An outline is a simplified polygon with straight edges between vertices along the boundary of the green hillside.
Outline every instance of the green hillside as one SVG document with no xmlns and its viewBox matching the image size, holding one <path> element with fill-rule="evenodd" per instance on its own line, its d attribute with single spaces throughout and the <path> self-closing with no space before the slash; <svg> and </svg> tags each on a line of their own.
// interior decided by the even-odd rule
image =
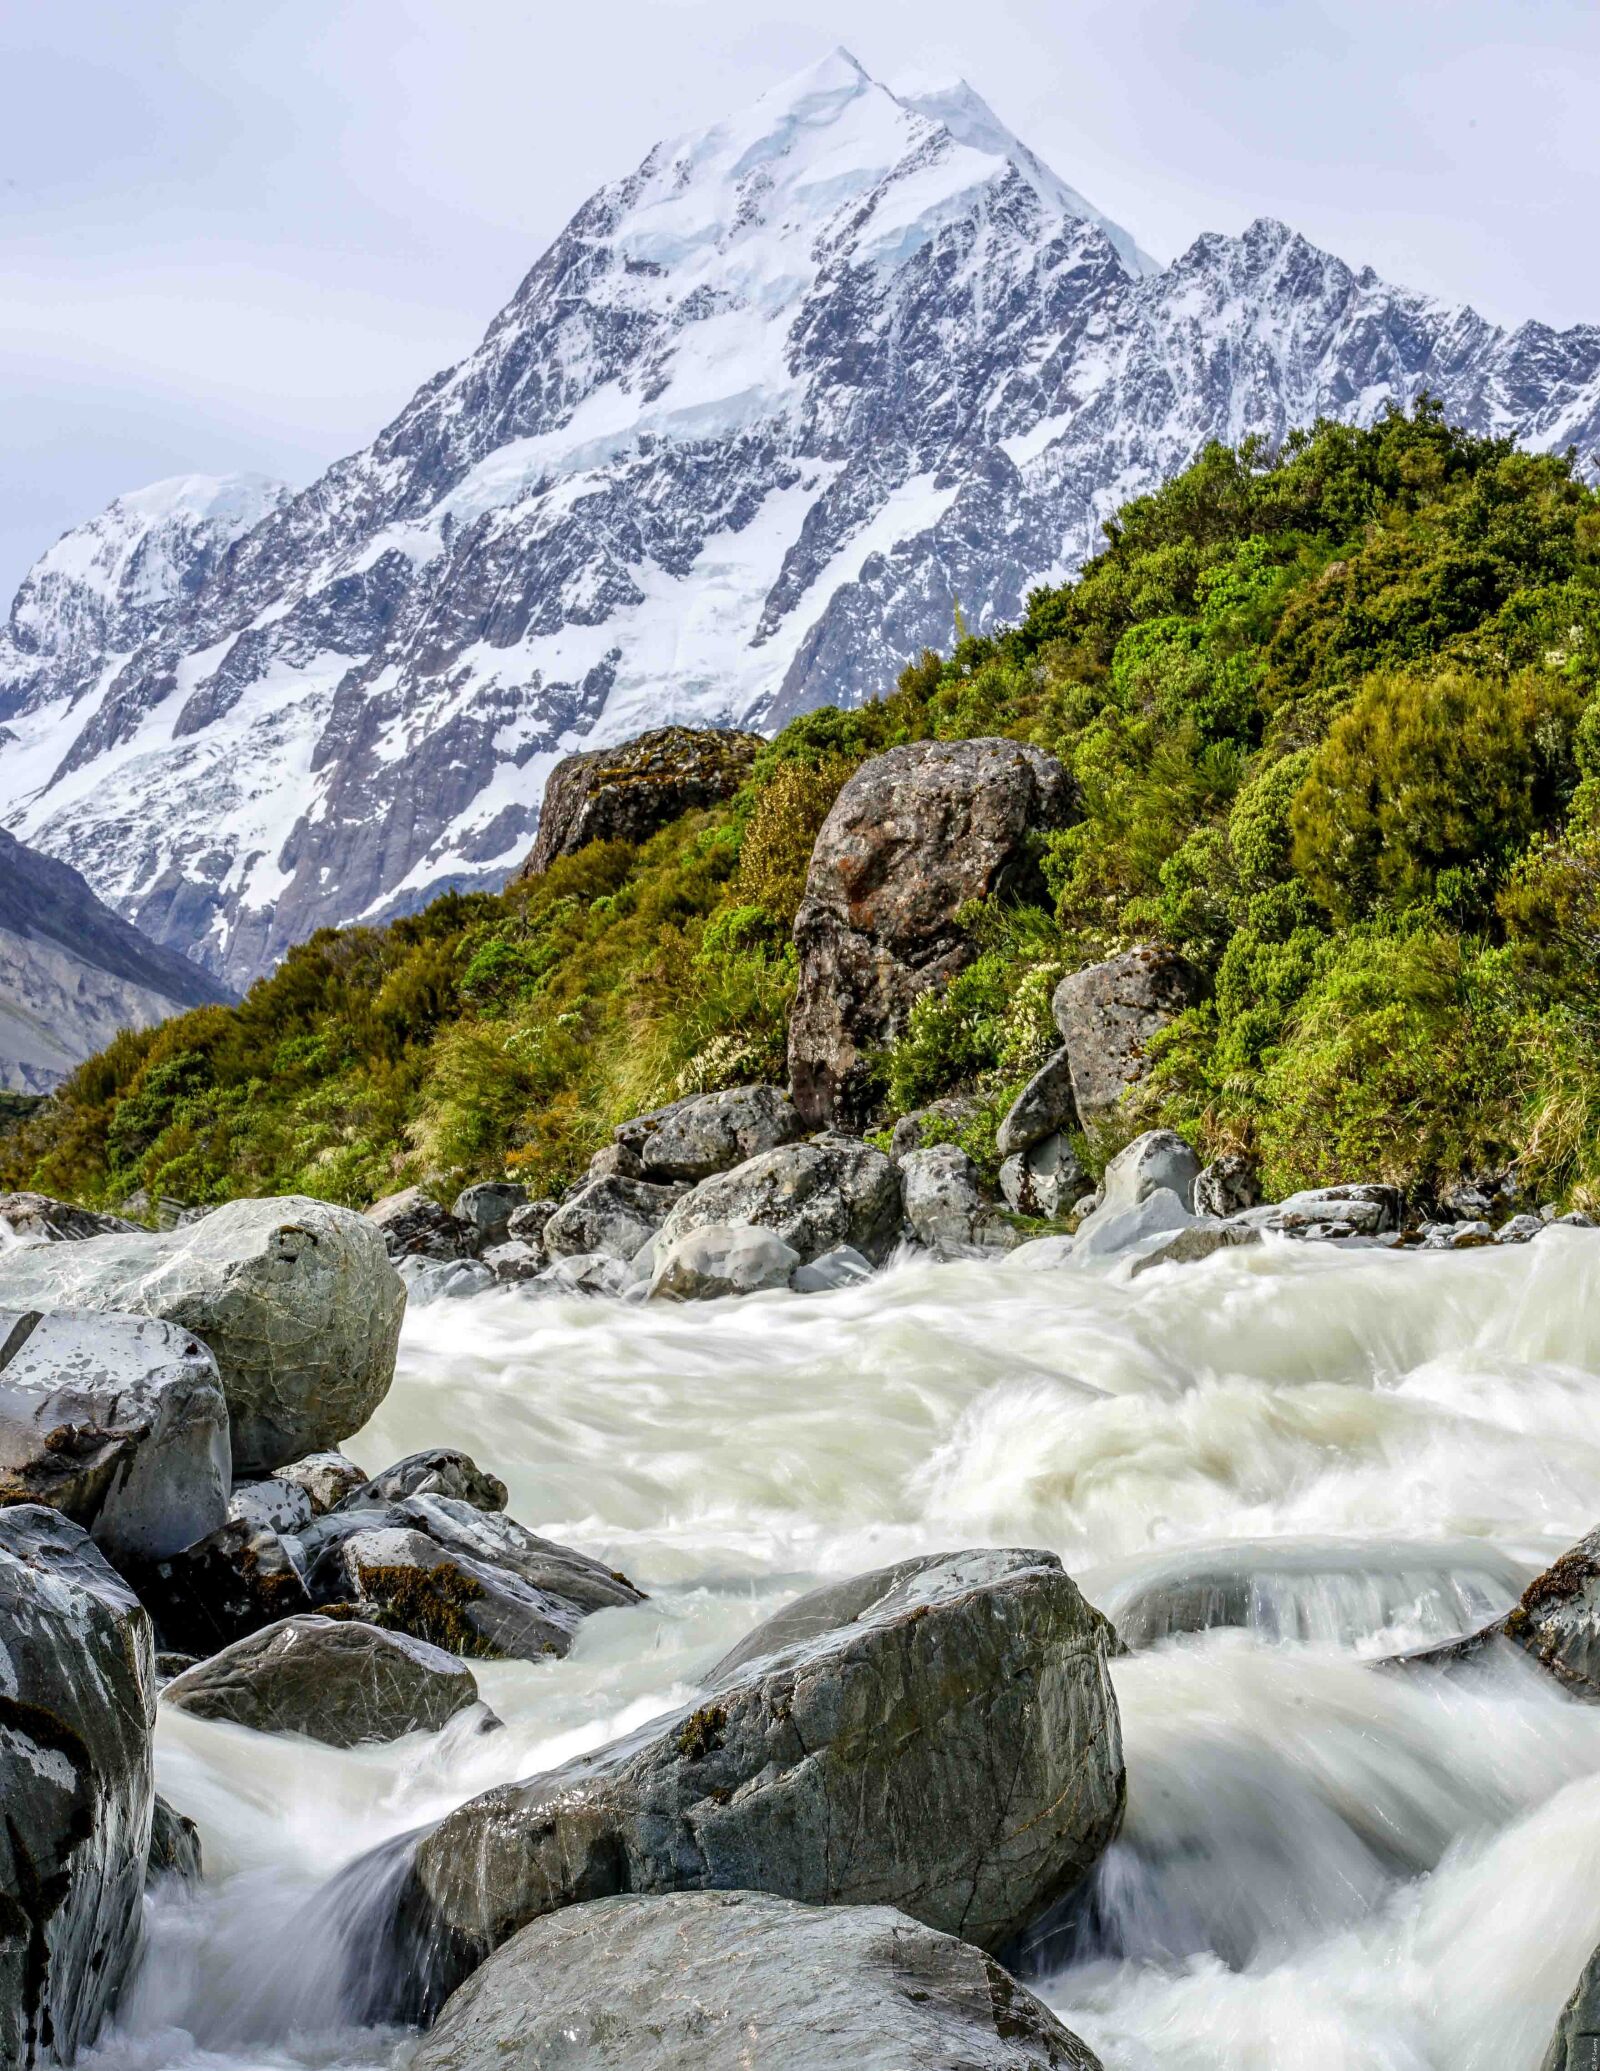
<svg viewBox="0 0 1600 2071">
<path fill-rule="evenodd" d="M 1600 701 L 1600 502 L 1569 462 L 1462 435 L 1427 407 L 1364 432 L 1326 424 L 1281 451 L 1212 449 L 1169 486 L 1126 507 L 1078 581 L 1032 595 L 1023 623 L 993 638 L 963 635 L 862 711 L 809 713 L 772 742 L 732 805 L 687 816 L 639 848 L 599 843 L 501 896 L 450 896 L 390 928 L 319 933 L 235 1008 L 209 1007 L 116 1043 L 77 1072 L 48 1111 L 0 1137 L 0 1180 L 114 1202 L 136 1187 L 198 1201 L 292 1189 L 358 1204 L 405 1182 L 510 1173 L 537 1187 L 573 1177 L 618 1119 L 683 1092 L 784 1075 L 785 1014 L 795 978 L 790 929 L 813 836 L 841 782 L 864 757 L 905 739 L 1006 733 L 1039 744 L 1069 765 L 1083 794 L 1083 823 L 1047 839 L 1042 859 L 1053 906 L 973 911 L 979 957 L 880 1060 L 885 1119 L 958 1088 L 983 1104 L 962 1140 L 982 1155 L 1010 1095 L 1055 1043 L 1048 1000 L 1059 975 L 1134 940 L 1165 938 L 1205 970 L 1211 995 L 1167 1034 L 1138 1119 L 1177 1125 L 1205 1151 L 1252 1148 L 1271 1192 L 1330 1179 L 1379 1176 L 1416 1188 L 1516 1161 L 1530 1195 L 1600 1201 Z"/>
</svg>

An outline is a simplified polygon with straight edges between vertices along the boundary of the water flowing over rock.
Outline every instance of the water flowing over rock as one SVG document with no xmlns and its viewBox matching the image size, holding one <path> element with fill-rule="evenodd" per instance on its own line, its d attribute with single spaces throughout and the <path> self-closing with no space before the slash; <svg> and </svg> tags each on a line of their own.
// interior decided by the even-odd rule
<svg viewBox="0 0 1600 2071">
<path fill-rule="evenodd" d="M 557 857 L 573 854 L 591 842 L 603 840 L 638 844 L 685 813 L 723 802 L 741 786 L 763 742 L 760 735 L 672 726 L 648 731 L 616 747 L 567 756 L 555 766 L 546 782 L 536 842 L 517 876 L 524 879 L 541 874 Z"/>
<path fill-rule="evenodd" d="M 714 1889 L 757 1889 L 812 1904 L 895 1904 L 926 1925 L 995 1950 L 1083 1878 L 1117 1829 L 1124 1795 L 1119 1724 L 1105 1663 L 1109 1629 L 1048 1553 L 991 1551 L 926 1557 L 812 1593 L 754 1631 L 710 1673 L 702 1701 L 544 1776 L 489 1792 L 397 1848 L 394 1872 L 353 1932 L 352 1969 L 375 1983 L 374 2012 L 413 2017 L 435 2011 L 464 1976 L 529 1920 L 592 1897 Z M 356 1864 L 351 1884 L 371 1890 L 369 1867 Z"/>
<path fill-rule="evenodd" d="M 805 1263 L 844 1244 L 880 1264 L 896 1239 L 902 1209 L 898 1176 L 886 1156 L 855 1139 L 832 1137 L 768 1151 L 704 1182 L 676 1204 L 661 1227 L 662 1250 L 690 1232 L 712 1225 L 756 1224 L 774 1231 Z"/>
<path fill-rule="evenodd" d="M 187 1885 L 198 1884 L 203 1873 L 202 1847 L 197 1825 L 157 1794 L 154 1798 L 150 1845 L 147 1859 L 146 1882 L 147 1889 L 166 1879 L 175 1879 Z"/>
<path fill-rule="evenodd" d="M 655 1180 L 698 1182 L 762 1152 L 794 1141 L 805 1133 L 799 1114 L 781 1088 L 754 1084 L 721 1092 L 694 1095 L 620 1125 L 615 1132 L 618 1147 L 637 1159 L 642 1175 Z"/>
<path fill-rule="evenodd" d="M 80 1527 L 42 1506 L 20 1505 L 0 1512 L 0 1995 L 0 2063 L 10 2068 L 68 2060 L 91 2042 L 117 1997 L 137 1951 L 153 1809 L 151 1742 L 156 1688 L 150 1620 Z"/>
<path fill-rule="evenodd" d="M 1149 1044 L 1198 994 L 1198 975 L 1183 957 L 1163 946 L 1144 944 L 1105 962 L 1068 975 L 1058 985 L 1053 1000 L 1053 1015 L 1067 1051 L 1077 1113 L 1085 1128 L 1092 1130 L 1113 1121 L 1127 1092 L 1149 1071 Z"/>
<path fill-rule="evenodd" d="M 1036 749 L 1007 740 L 981 739 L 904 744 L 866 762 L 845 784 L 818 833 L 794 933 L 801 968 L 789 1031 L 790 1090 L 807 1123 L 859 1125 L 868 1120 L 876 1097 L 869 1060 L 873 1051 L 902 1031 L 916 997 L 951 980 L 977 953 L 958 913 L 971 900 L 1033 890 L 1037 837 L 1078 817 L 1075 790 L 1059 762 Z"/>
<path fill-rule="evenodd" d="M 885 1906 L 808 1907 L 755 1891 L 708 1891 L 647 1898 L 602 1898 L 533 1922 L 497 1952 L 456 1992 L 413 2060 L 413 2071 L 538 2071 L 562 2063 L 602 2071 L 818 2071 L 825 2065 L 877 2071 L 1100 2071 L 1096 2058 L 986 1953 Z"/>
<path fill-rule="evenodd" d="M 219 1527 L 227 1517 L 230 1485 L 229 1416 L 214 1358 L 189 1330 L 144 1317 L 65 1312 L 46 1314 L 0 1310 L 0 1503 L 45 1503 L 84 1527 L 111 1560 L 156 1558 L 176 1552 Z"/>
<path fill-rule="evenodd" d="M 220 1720 L 266 1733 L 296 1733 L 341 1749 L 394 1739 L 413 1731 L 435 1732 L 479 1700 L 475 1678 L 459 1659 L 409 1635 L 316 1615 L 290 1617 L 238 1641 L 176 1677 L 162 1692 L 162 1702 L 201 1718 Z"/>
<path fill-rule="evenodd" d="M 0 1303 L 21 1308 L 115 1311 L 158 1317 L 198 1336 L 215 1356 L 228 1404 L 235 1473 L 258 1474 L 341 1440 L 360 1428 L 382 1400 L 392 1379 L 405 1296 L 374 1225 L 350 1211 L 306 1199 L 286 1198 L 230 1202 L 194 1225 L 167 1233 L 108 1236 L 0 1253 Z"/>
</svg>

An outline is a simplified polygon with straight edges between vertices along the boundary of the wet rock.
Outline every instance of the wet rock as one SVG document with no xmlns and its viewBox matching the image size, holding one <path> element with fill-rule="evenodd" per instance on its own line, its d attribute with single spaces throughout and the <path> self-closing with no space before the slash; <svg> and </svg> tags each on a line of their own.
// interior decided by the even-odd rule
<svg viewBox="0 0 1600 2071">
<path fill-rule="evenodd" d="M 1164 1186 L 1142 1196 L 1133 1207 L 1118 1207 L 1108 1201 L 1083 1220 L 1073 1238 L 1071 1256 L 1074 1264 L 1103 1263 L 1153 1250 L 1176 1234 L 1188 1232 L 1197 1222 L 1178 1195 Z"/>
<path fill-rule="evenodd" d="M 153 1558 L 177 1551 L 225 1521 L 230 1483 L 229 1419 L 217 1368 L 209 1350 L 188 1330 L 143 1316 L 0 1311 L 0 1503 L 45 1503 L 85 1528 L 110 1559 Z"/>
<path fill-rule="evenodd" d="M 9 2068 L 69 2060 L 91 2042 L 127 1976 L 138 1947 L 153 1805 L 151 1738 L 155 1707 L 153 1642 L 148 1616 L 80 1527 L 43 1505 L 19 1505 L 0 1511 L 0 1968 L 0 2063 Z"/>
<path fill-rule="evenodd" d="M 496 1275 L 489 1265 L 477 1260 L 462 1259 L 446 1262 L 410 1256 L 399 1260 L 396 1271 L 406 1290 L 409 1304 L 414 1307 L 428 1306 L 440 1301 L 468 1299 L 496 1285 Z"/>
<path fill-rule="evenodd" d="M 466 1256 L 469 1229 L 419 1187 L 414 1186 L 378 1200 L 364 1211 L 365 1217 L 379 1228 L 389 1257 L 396 1260 L 409 1257 L 448 1261 Z"/>
<path fill-rule="evenodd" d="M 1197 1263 L 1222 1251 L 1258 1245 L 1263 1241 L 1261 1230 L 1252 1227 L 1214 1218 L 1206 1218 L 1174 1230 L 1138 1256 L 1131 1264 L 1129 1278 L 1135 1278 L 1159 1265 Z"/>
<path fill-rule="evenodd" d="M 217 1530 L 168 1559 L 129 1566 L 129 1577 L 154 1619 L 163 1649 L 204 1657 L 275 1621 L 311 1608 L 294 1537 L 232 1519 Z"/>
<path fill-rule="evenodd" d="M 447 1652 L 488 1659 L 542 1659 L 566 1654 L 583 1619 L 594 1610 L 637 1603 L 642 1595 L 624 1577 L 507 1519 L 451 1498 L 415 1495 L 390 1504 L 334 1512 L 302 1537 L 314 1606 L 423 1639 Z"/>
<path fill-rule="evenodd" d="M 451 1209 L 452 1219 L 467 1232 L 467 1246 L 476 1254 L 504 1242 L 509 1233 L 509 1222 L 516 1210 L 528 1204 L 527 1188 L 512 1182 L 484 1182 L 467 1187 L 457 1197 Z"/>
<path fill-rule="evenodd" d="M 790 1276 L 790 1288 L 796 1293 L 824 1293 L 860 1284 L 871 1277 L 873 1270 L 871 1262 L 851 1246 L 838 1246 L 810 1262 L 798 1266 Z"/>
<path fill-rule="evenodd" d="M 1419 1234 L 1424 1248 L 1436 1250 L 1463 1250 L 1482 1247 L 1496 1242 L 1490 1225 L 1485 1219 L 1454 1223 L 1435 1222 L 1423 1225 Z M 1343 1230 L 1318 1234 L 1346 1234 Z"/>
<path fill-rule="evenodd" d="M 1199 995 L 1200 977 L 1181 955 L 1161 945 L 1139 945 L 1108 961 L 1068 975 L 1058 986 L 1051 1006 L 1068 1054 L 1073 1093 L 1080 1122 L 1091 1131 L 1114 1118 L 1128 1089 L 1143 1078 L 1149 1067 L 1151 1042 Z"/>
<path fill-rule="evenodd" d="M 1214 1217 L 1230 1217 L 1257 1206 L 1260 1201 L 1259 1175 L 1253 1161 L 1240 1153 L 1227 1153 L 1207 1165 L 1199 1174 L 1194 1182 L 1193 1205 L 1198 1214 Z"/>
<path fill-rule="evenodd" d="M 512 1240 L 493 1246 L 482 1255 L 481 1263 L 489 1270 L 496 1284 L 505 1285 L 523 1284 L 536 1278 L 545 1268 L 546 1258 L 542 1247 Z"/>
<path fill-rule="evenodd" d="M 1071 1257 L 1075 1242 L 1073 1234 L 1039 1236 L 1019 1245 L 1013 1257 L 1031 1271 L 1053 1270 L 1067 1264 Z"/>
<path fill-rule="evenodd" d="M 716 1891 L 598 1899 L 537 1920 L 506 1943 L 456 1992 L 412 2060 L 412 2071 L 544 2071 L 547 2066 L 582 2064 L 589 2071 L 819 2071 L 825 2066 L 882 2071 L 1100 2071 L 1095 2058 L 1043 2005 L 984 1952 L 886 1906 L 809 1907 L 756 1891 Z"/>
<path fill-rule="evenodd" d="M 514 1211 L 506 1224 L 508 1240 L 528 1245 L 542 1252 L 544 1247 L 544 1230 L 560 1204 L 552 1200 L 544 1199 L 529 1202 Z"/>
<path fill-rule="evenodd" d="M 689 1300 L 708 1299 L 788 1286 L 792 1274 L 800 1264 L 799 1255 L 774 1232 L 748 1224 L 709 1224 L 688 1232 L 659 1249 L 648 1286 L 651 1299 Z"/>
<path fill-rule="evenodd" d="M 1052 1055 L 1017 1096 L 996 1133 L 996 1147 L 1003 1159 L 1024 1152 L 1060 1131 L 1071 1130 L 1077 1127 L 1077 1110 L 1072 1088 L 1070 1058 L 1064 1047 Z"/>
<path fill-rule="evenodd" d="M 1121 1819 L 1123 1775 L 1118 1716 L 1105 1664 L 1109 1629 L 1048 1553 L 985 1551 L 917 1559 L 807 1596 L 753 1632 L 713 1670 L 700 1701 L 541 1777 L 492 1791 L 393 1848 L 381 1883 L 370 1862 L 353 1866 L 350 1890 L 371 1894 L 364 1916 L 352 1923 L 352 1966 L 374 1984 L 371 2013 L 412 2018 L 432 2012 L 468 1972 L 528 1921 L 589 1897 L 745 1887 L 817 1905 L 897 1904 L 924 1924 L 990 1949 L 1002 1946 L 1091 1869 Z"/>
<path fill-rule="evenodd" d="M 1503 1636 L 1529 1654 L 1570 1693 L 1589 1702 L 1600 1702 L 1600 1532 L 1597 1528 L 1532 1581 L 1498 1629 Z"/>
<path fill-rule="evenodd" d="M 999 1178 L 1002 1195 L 1014 1212 L 1030 1217 L 1054 1220 L 1064 1216 L 1089 1190 L 1088 1176 L 1068 1137 L 1058 1132 L 1032 1145 L 1026 1152 L 1013 1154 L 1001 1165 Z"/>
<path fill-rule="evenodd" d="M 870 1057 L 904 1029 L 913 1001 L 928 989 L 943 986 L 972 959 L 976 948 L 957 915 L 973 899 L 1030 890 L 1036 872 L 1035 839 L 1078 816 L 1074 786 L 1056 759 L 1011 740 L 925 741 L 896 747 L 864 764 L 845 784 L 818 834 L 794 933 L 801 968 L 788 1039 L 791 1088 L 796 1107 L 809 1125 L 866 1123 L 877 1097 Z"/>
<path fill-rule="evenodd" d="M 678 1188 L 611 1176 L 581 1188 L 547 1221 L 543 1243 L 552 1260 L 584 1254 L 598 1254 L 622 1261 L 630 1260 L 662 1225 L 681 1192 Z"/>
<path fill-rule="evenodd" d="M 670 1244 L 691 1231 L 712 1224 L 755 1224 L 773 1230 L 805 1263 L 841 1245 L 849 1245 L 880 1264 L 896 1240 L 902 1214 L 898 1176 L 887 1157 L 856 1139 L 832 1138 L 826 1141 L 793 1144 L 760 1154 L 728 1172 L 702 1182 L 673 1208 L 662 1228 L 662 1244 Z"/>
<path fill-rule="evenodd" d="M 0 1254 L 0 1303 L 24 1308 L 117 1311 L 157 1317 L 198 1336 L 215 1357 L 229 1411 L 235 1474 L 259 1474 L 347 1436 L 364 1424 L 386 1394 L 393 1374 L 405 1292 L 370 1221 L 329 1204 L 291 1198 L 229 1202 L 195 1225 L 166 1234 L 115 1235 Z"/>
<path fill-rule="evenodd" d="M 1563 2009 L 1540 2066 L 1540 2071 L 1594 2071 L 1600 2060 L 1600 1948 L 1596 1948 L 1582 1972 L 1572 1994 Z"/>
<path fill-rule="evenodd" d="M 367 1479 L 363 1470 L 343 1453 L 333 1449 L 326 1449 L 311 1454 L 278 1470 L 275 1480 L 289 1482 L 304 1489 L 310 1500 L 313 1516 L 320 1516 L 335 1507 L 340 1500 Z"/>
<path fill-rule="evenodd" d="M 598 1251 L 559 1258 L 538 1275 L 534 1284 L 542 1291 L 553 1294 L 580 1294 L 611 1298 L 619 1297 L 635 1282 L 633 1263 Z"/>
<path fill-rule="evenodd" d="M 1117 1212 L 1134 1207 L 1155 1191 L 1165 1189 L 1177 1195 L 1186 1209 L 1193 1209 L 1195 1184 L 1200 1170 L 1199 1160 L 1182 1138 L 1169 1130 L 1155 1130 L 1139 1135 L 1108 1163 L 1102 1181 L 1100 1211 Z"/>
<path fill-rule="evenodd" d="M 253 1530 L 264 1529 L 282 1536 L 300 1531 L 311 1522 L 315 1513 L 309 1491 L 297 1482 L 277 1477 L 236 1485 L 228 1504 L 227 1518 L 243 1523 Z"/>
<path fill-rule="evenodd" d="M 486 1512 L 504 1512 L 509 1497 L 506 1487 L 498 1478 L 480 1469 L 468 1453 L 452 1448 L 432 1448 L 408 1456 L 346 1494 L 337 1506 L 342 1510 L 385 1505 L 413 1496 L 443 1496 Z"/>
<path fill-rule="evenodd" d="M 619 1126 L 616 1147 L 636 1157 L 647 1179 L 695 1182 L 729 1169 L 758 1153 L 798 1140 L 805 1132 L 803 1122 L 784 1091 L 768 1085 L 750 1085 L 721 1092 L 696 1094 Z"/>
<path fill-rule="evenodd" d="M 1522 1213 L 1510 1218 L 1494 1233 L 1496 1244 L 1515 1244 L 1529 1242 L 1542 1231 L 1544 1225 L 1537 1214 Z"/>
<path fill-rule="evenodd" d="M 1398 1189 L 1379 1183 L 1357 1183 L 1299 1192 L 1278 1203 L 1267 1203 L 1243 1212 L 1235 1219 L 1244 1224 L 1297 1239 L 1333 1241 L 1399 1231 L 1403 1204 Z"/>
<path fill-rule="evenodd" d="M 153 1798 L 153 1812 L 145 1880 L 147 1888 L 170 1878 L 192 1886 L 202 1880 L 203 1864 L 200 1834 L 195 1822 L 177 1811 L 160 1795 Z"/>
<path fill-rule="evenodd" d="M 945 1256 L 963 1256 L 979 1250 L 998 1251 L 1013 1249 L 1020 1240 L 1017 1232 L 982 1198 L 976 1166 L 966 1152 L 952 1144 L 909 1153 L 900 1163 L 899 1172 L 905 1220 L 916 1239 L 930 1250 Z"/>
<path fill-rule="evenodd" d="M 284 1620 L 236 1642 L 181 1674 L 163 1690 L 161 1702 L 179 1711 L 268 1733 L 297 1733 L 330 1746 L 345 1748 L 395 1739 L 414 1731 L 435 1732 L 479 1700 L 473 1673 L 451 1654 L 405 1633 L 318 1615 L 299 1615 Z"/>
<path fill-rule="evenodd" d="M 557 857 L 571 855 L 596 840 L 640 843 L 687 812 L 704 809 L 732 797 L 744 781 L 764 740 L 757 734 L 670 726 L 652 730 L 618 746 L 569 755 L 556 765 L 546 783 L 535 843 L 517 875 L 518 882 L 542 874 Z"/>
<path fill-rule="evenodd" d="M 37 1192 L 0 1193 L 0 1228 L 22 1242 L 80 1241 L 91 1237 L 138 1230 L 136 1224 L 113 1215 L 91 1211 Z"/>
</svg>

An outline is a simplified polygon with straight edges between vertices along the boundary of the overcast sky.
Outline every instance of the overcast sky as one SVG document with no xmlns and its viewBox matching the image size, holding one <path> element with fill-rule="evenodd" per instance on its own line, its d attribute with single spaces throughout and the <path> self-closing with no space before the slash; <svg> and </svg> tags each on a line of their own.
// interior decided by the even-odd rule
<svg viewBox="0 0 1600 2071">
<path fill-rule="evenodd" d="M 842 40 L 874 75 L 961 73 L 1054 168 L 1165 260 L 1205 229 L 1237 231 L 1257 214 L 1277 214 L 1348 260 L 1507 320 L 1600 321 L 1600 4 L 1595 0 L 871 0 L 770 10 L 749 0 L 354 0 L 0 0 L 0 609 L 36 552 L 120 491 L 170 473 L 255 468 L 299 482 L 369 437 L 428 374 L 467 351 L 542 248 L 595 186 L 632 168 L 655 139 L 717 119 Z"/>
</svg>

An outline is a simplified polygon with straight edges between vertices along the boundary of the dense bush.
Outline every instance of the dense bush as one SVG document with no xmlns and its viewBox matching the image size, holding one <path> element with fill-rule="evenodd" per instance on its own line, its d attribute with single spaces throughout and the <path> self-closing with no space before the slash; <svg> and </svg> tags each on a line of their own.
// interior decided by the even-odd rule
<svg viewBox="0 0 1600 2071">
<path fill-rule="evenodd" d="M 1045 904 L 969 912 L 974 959 L 944 992 L 924 999 L 878 1065 L 886 1116 L 961 1091 L 961 1140 L 988 1159 L 1004 1104 L 1053 1043 L 1048 998 L 1059 974 L 1136 939 L 1165 938 L 1202 967 L 1210 989 L 1163 1039 L 1140 1117 L 1179 1125 L 1204 1149 L 1253 1148 L 1272 1187 L 1377 1174 L 1417 1189 L 1515 1162 L 1526 1190 L 1600 1201 L 1600 604 L 1600 503 L 1570 463 L 1457 432 L 1427 404 L 1366 429 L 1327 425 L 1266 447 L 1211 448 L 1168 486 L 1125 507 L 1076 581 L 1033 593 L 1017 626 L 974 634 L 958 621 L 950 654 L 926 653 L 862 710 L 807 713 L 771 741 L 729 806 L 689 815 L 638 849 L 600 843 L 497 897 L 450 897 L 391 927 L 317 935 L 233 1010 L 206 1009 L 115 1043 L 75 1074 L 51 1108 L 0 1134 L 0 1178 L 113 1201 L 137 1184 L 197 1199 L 291 1187 L 355 1202 L 416 1177 L 442 1187 L 507 1170 L 540 1185 L 572 1177 L 615 1119 L 681 1092 L 783 1074 L 786 1015 L 796 976 L 789 937 L 815 832 L 844 779 L 866 757 L 903 741 L 998 732 L 1039 744 L 1070 767 L 1085 817 L 1044 845 Z"/>
</svg>

